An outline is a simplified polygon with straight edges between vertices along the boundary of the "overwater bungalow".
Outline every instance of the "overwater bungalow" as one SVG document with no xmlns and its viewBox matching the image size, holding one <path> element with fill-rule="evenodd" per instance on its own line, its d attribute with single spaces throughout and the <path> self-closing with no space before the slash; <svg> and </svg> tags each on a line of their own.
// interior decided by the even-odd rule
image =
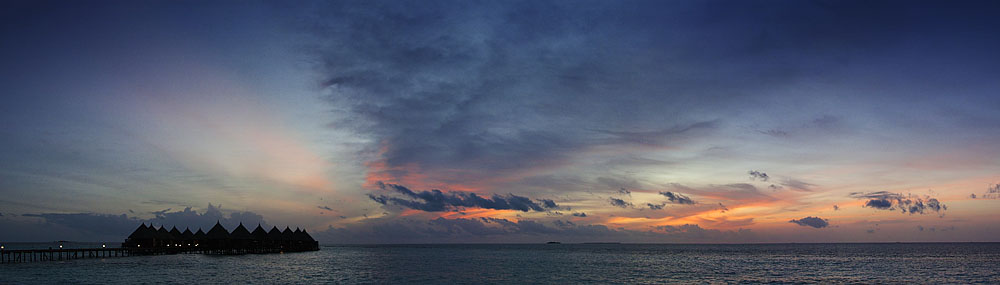
<svg viewBox="0 0 1000 285">
<path fill-rule="evenodd" d="M 182 246 L 189 247 L 194 246 L 194 233 L 191 232 L 189 228 L 186 228 L 184 232 L 181 233 L 181 240 Z"/>
<path fill-rule="evenodd" d="M 267 239 L 268 233 L 264 230 L 260 224 L 250 233 L 253 238 L 252 242 L 252 246 L 256 248 L 264 248 L 267 243 Z"/>
<path fill-rule="evenodd" d="M 275 225 L 269 232 L 268 230 L 267 238 L 265 241 L 267 246 L 272 247 L 280 247 L 281 245 L 282 237 L 282 233 Z"/>
<path fill-rule="evenodd" d="M 169 231 L 162 225 L 158 228 L 141 224 L 126 240 L 123 244 L 124 248 L 134 249 L 137 254 L 158 254 L 192 252 L 211 254 L 235 254 L 258 253 L 270 253 L 296 251 L 310 251 L 319 249 L 318 244 L 305 230 L 297 228 L 294 232 L 288 226 L 283 232 L 276 227 L 266 232 L 260 224 L 251 233 L 241 222 L 231 233 L 218 222 L 206 233 L 199 229 L 194 234 L 188 227 L 182 233 L 175 226 Z"/>
<path fill-rule="evenodd" d="M 229 231 L 224 228 L 218 221 L 217 224 L 210 229 L 206 234 L 205 245 L 209 248 L 218 249 L 227 248 L 229 244 L 230 236 Z"/>
<path fill-rule="evenodd" d="M 155 247 L 155 231 L 151 225 L 147 227 L 143 222 L 132 234 L 128 236 L 124 245 L 126 247 L 132 247 L 139 248 L 143 247 L 150 248 Z"/>
<path fill-rule="evenodd" d="M 182 234 L 175 226 L 169 231 L 170 237 L 168 241 L 168 245 L 172 247 L 177 247 L 181 246 L 182 240 Z"/>
</svg>

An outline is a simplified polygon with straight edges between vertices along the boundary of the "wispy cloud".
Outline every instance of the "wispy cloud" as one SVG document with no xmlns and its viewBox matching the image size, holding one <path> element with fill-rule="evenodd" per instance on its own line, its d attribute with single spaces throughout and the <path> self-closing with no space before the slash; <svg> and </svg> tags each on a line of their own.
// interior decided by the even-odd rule
<svg viewBox="0 0 1000 285">
<path fill-rule="evenodd" d="M 414 191 L 402 185 L 380 183 L 378 183 L 381 190 L 394 192 L 398 194 L 402 194 L 405 198 L 383 195 L 367 194 L 370 199 L 385 206 L 391 204 L 413 209 L 431 212 L 436 212 L 458 210 L 465 208 L 477 208 L 501 210 L 515 210 L 524 212 L 535 211 L 542 212 L 549 208 L 559 208 L 553 200 L 542 200 L 536 202 L 526 197 L 509 194 L 505 196 L 497 195 L 490 197 L 484 197 L 468 192 L 450 192 L 446 193 L 436 189 L 424 191 Z"/>
</svg>

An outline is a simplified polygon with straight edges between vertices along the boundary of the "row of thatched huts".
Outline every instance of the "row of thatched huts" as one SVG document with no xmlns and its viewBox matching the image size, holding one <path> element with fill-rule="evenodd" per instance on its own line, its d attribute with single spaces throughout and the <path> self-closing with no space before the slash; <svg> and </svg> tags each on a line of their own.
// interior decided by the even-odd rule
<svg viewBox="0 0 1000 285">
<path fill-rule="evenodd" d="M 231 233 L 218 222 L 207 233 L 199 229 L 194 233 L 187 227 L 183 232 L 174 227 L 169 230 L 162 226 L 156 228 L 152 225 L 141 224 L 123 243 L 123 247 L 154 253 L 159 252 L 177 252 L 192 251 L 206 253 L 233 254 L 320 250 L 318 244 L 305 230 L 297 229 L 293 231 L 287 226 L 283 231 L 273 226 L 271 230 L 265 231 L 260 224 L 251 232 L 241 223 Z"/>
</svg>

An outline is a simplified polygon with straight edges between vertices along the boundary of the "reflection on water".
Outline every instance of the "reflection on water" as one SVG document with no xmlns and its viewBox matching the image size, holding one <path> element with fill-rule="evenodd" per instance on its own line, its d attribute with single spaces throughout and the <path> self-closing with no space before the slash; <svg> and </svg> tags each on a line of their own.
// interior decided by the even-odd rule
<svg viewBox="0 0 1000 285">
<path fill-rule="evenodd" d="M 618 244 L 594 245 L 406 245 L 384 246 L 327 246 L 317 252 L 231 256 L 210 256 L 191 254 L 79 260 L 20 264 L 0 265 L 0 283 L 133 283 L 156 282 L 181 283 L 305 283 L 329 282 L 352 283 L 588 283 L 713 282 L 766 282 L 949 283 L 1000 282 L 1000 243 L 958 244 L 786 244 L 764 245 L 640 245 Z"/>
</svg>

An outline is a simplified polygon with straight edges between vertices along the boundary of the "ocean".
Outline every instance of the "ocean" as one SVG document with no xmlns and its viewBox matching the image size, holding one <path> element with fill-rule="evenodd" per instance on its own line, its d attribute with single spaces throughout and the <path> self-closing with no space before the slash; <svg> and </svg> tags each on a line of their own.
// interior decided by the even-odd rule
<svg viewBox="0 0 1000 285">
<path fill-rule="evenodd" d="M 421 245 L 367 245 L 324 246 L 318 252 L 232 256 L 213 256 L 190 254 L 127 257 L 13 264 L 0 264 L 0 284 L 72 284 L 217 283 L 238 284 L 253 283 L 306 284 L 310 283 L 471 284 L 511 283 L 558 284 L 601 283 L 632 284 L 659 283 L 945 283 L 1000 283 L 1000 243 L 891 243 L 887 244 L 771 244 L 727 245 L 629 244 L 475 244 Z"/>
</svg>

